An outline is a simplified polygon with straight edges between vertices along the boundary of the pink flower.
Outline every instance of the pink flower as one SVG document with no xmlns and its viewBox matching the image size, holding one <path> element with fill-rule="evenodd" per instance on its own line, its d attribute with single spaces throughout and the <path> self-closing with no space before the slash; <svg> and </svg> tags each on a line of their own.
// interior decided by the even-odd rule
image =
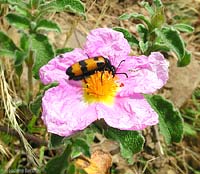
<svg viewBox="0 0 200 174">
<path fill-rule="evenodd" d="M 148 94 L 154 92 L 165 84 L 168 78 L 168 63 L 164 58 L 162 54 L 158 52 L 154 52 L 147 56 L 130 56 L 129 54 L 131 50 L 129 45 L 122 33 L 106 28 L 101 28 L 93 30 L 88 36 L 84 49 L 76 49 L 72 51 L 56 57 L 40 69 L 40 76 L 41 80 L 45 85 L 57 81 L 59 85 L 46 91 L 42 101 L 42 106 L 43 110 L 42 114 L 42 118 L 49 132 L 63 136 L 68 136 L 76 132 L 84 129 L 93 122 L 98 119 L 103 118 L 109 126 L 123 130 L 141 130 L 147 127 L 158 123 L 158 115 L 151 107 L 143 96 L 142 94 Z M 117 74 L 113 77 L 108 71 L 98 72 L 86 78 L 86 83 L 82 80 L 78 81 L 68 80 L 69 77 L 66 74 L 66 69 L 74 63 L 89 57 L 102 56 L 109 59 L 112 65 L 116 67 L 120 64 L 119 68 L 117 68 L 117 73 L 126 73 L 128 77 L 124 74 Z M 120 61 L 125 60 L 124 63 Z"/>
</svg>

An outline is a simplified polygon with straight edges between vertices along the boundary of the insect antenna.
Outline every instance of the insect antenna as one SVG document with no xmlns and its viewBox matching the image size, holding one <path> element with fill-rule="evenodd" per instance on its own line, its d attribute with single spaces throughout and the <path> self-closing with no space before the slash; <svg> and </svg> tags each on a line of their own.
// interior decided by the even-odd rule
<svg viewBox="0 0 200 174">
<path fill-rule="evenodd" d="M 124 74 L 128 79 L 128 77 L 127 73 L 114 73 L 117 74 Z"/>
<path fill-rule="evenodd" d="M 125 62 L 125 60 L 122 60 L 117 67 L 116 70 L 117 72 L 117 70 L 120 66 L 122 62 Z"/>
<path fill-rule="evenodd" d="M 122 60 L 117 67 L 115 71 L 117 71 L 118 68 L 120 67 L 121 63 L 125 62 L 125 60 Z M 127 73 L 117 73 L 115 72 L 115 74 L 124 74 L 128 79 L 128 77 Z"/>
</svg>

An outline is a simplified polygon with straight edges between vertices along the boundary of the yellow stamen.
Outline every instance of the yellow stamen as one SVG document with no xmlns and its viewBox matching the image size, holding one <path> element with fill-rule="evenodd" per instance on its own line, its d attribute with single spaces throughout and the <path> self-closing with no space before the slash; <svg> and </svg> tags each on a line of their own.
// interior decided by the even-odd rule
<svg viewBox="0 0 200 174">
<path fill-rule="evenodd" d="M 101 72 L 97 71 L 96 73 L 88 77 L 85 81 L 83 86 L 84 94 L 84 100 L 88 102 L 88 103 L 97 102 L 101 102 L 107 104 L 113 104 L 116 93 L 119 86 L 119 85 L 117 82 L 117 76 L 113 77 L 112 73 L 110 73 L 107 71 Z"/>
</svg>

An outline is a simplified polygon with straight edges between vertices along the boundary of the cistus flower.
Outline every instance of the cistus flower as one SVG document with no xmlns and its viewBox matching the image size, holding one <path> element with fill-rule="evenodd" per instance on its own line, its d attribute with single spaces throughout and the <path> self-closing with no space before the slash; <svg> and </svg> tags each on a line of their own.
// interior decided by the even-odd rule
<svg viewBox="0 0 200 174">
<path fill-rule="evenodd" d="M 46 91 L 42 100 L 42 118 L 47 127 L 47 131 L 61 136 L 68 136 L 76 132 L 84 129 L 96 120 L 100 119 L 104 119 L 109 126 L 123 130 L 141 130 L 147 127 L 158 123 L 158 115 L 151 107 L 142 94 L 149 94 L 154 92 L 165 84 L 168 78 L 168 63 L 164 58 L 162 54 L 158 52 L 153 52 L 148 56 L 133 56 L 129 55 L 131 50 L 129 45 L 122 33 L 106 28 L 100 28 L 91 31 L 87 38 L 86 42 L 83 49 L 75 49 L 72 51 L 58 56 L 52 59 L 48 64 L 43 66 L 40 70 L 40 79 L 45 85 L 56 81 L 59 83 L 58 86 L 52 88 Z M 114 75 L 108 71 L 98 71 L 83 80 L 76 81 L 67 79 L 69 78 L 66 74 L 66 69 L 75 63 L 81 60 L 88 59 L 88 55 L 90 57 L 102 56 L 110 60 L 111 64 L 116 67 L 116 74 Z"/>
</svg>

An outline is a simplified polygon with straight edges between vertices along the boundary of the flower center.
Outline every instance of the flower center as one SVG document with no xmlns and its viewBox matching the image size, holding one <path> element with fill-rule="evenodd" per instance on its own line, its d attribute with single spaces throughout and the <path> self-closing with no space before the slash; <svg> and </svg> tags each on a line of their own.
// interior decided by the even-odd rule
<svg viewBox="0 0 200 174">
<path fill-rule="evenodd" d="M 113 104 L 116 93 L 119 88 L 119 84 L 117 82 L 118 78 L 115 76 L 114 78 L 112 74 L 107 71 L 102 72 L 98 71 L 96 73 L 90 76 L 86 79 L 83 85 L 84 95 L 84 100 L 90 103 L 95 102 L 101 102 L 107 104 Z"/>
</svg>

